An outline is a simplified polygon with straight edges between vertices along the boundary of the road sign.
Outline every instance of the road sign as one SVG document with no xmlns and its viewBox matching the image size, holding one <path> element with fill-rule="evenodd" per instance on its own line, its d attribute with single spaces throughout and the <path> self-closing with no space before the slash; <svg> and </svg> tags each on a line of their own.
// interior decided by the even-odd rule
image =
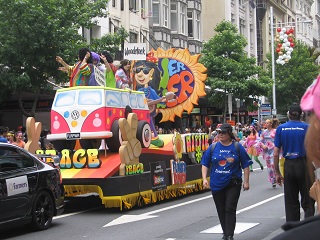
<svg viewBox="0 0 320 240">
<path fill-rule="evenodd" d="M 259 107 L 260 111 L 260 115 L 271 115 L 271 105 L 269 104 L 261 104 L 260 109 Z"/>
</svg>

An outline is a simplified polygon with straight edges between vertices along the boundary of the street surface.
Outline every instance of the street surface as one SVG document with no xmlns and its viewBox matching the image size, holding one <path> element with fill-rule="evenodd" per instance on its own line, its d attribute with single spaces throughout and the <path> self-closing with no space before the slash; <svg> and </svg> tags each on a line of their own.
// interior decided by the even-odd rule
<svg viewBox="0 0 320 240">
<path fill-rule="evenodd" d="M 213 200 L 210 191 L 203 192 L 167 201 L 161 202 L 141 208 L 137 208 L 127 211 L 120 212 L 119 209 L 105 209 L 98 196 L 85 196 L 66 199 L 66 206 L 64 214 L 54 218 L 52 227 L 46 231 L 34 232 L 27 227 L 18 227 L 1 232 L 0 239 L 25 240 L 35 240 L 39 239 L 54 240 L 70 240 L 74 239 L 103 240 L 107 239 L 118 240 L 134 239 L 139 240 L 188 240 L 221 239 L 221 230 L 219 226 L 219 221 Z M 265 168 L 262 172 L 255 162 L 254 171 L 250 175 L 250 190 L 241 192 L 240 200 L 238 206 L 236 232 L 234 238 L 238 240 L 267 240 L 282 232 L 280 228 L 285 221 L 283 190 L 279 185 L 275 190 L 267 180 L 267 172 Z"/>
</svg>

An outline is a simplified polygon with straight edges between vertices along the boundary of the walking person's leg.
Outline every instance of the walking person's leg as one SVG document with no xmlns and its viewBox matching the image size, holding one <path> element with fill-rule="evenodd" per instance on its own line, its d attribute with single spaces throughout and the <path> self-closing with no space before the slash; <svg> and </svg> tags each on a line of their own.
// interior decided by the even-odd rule
<svg viewBox="0 0 320 240">
<path fill-rule="evenodd" d="M 253 171 L 252 163 L 249 167 L 250 171 L 250 172 L 254 172 Z M 252 154 L 248 154 L 250 158 L 251 160 L 252 158 Z"/>
<path fill-rule="evenodd" d="M 225 231 L 225 235 L 228 237 L 233 237 L 236 224 L 236 214 L 237 206 L 240 195 L 242 183 L 241 179 L 240 178 L 238 184 L 233 184 L 231 183 L 226 190 L 226 194 L 225 219 L 225 224 L 226 222 Z"/>
<path fill-rule="evenodd" d="M 255 157 L 254 155 L 254 160 L 258 163 L 262 171 L 264 169 L 263 165 L 259 160 L 257 154 Z"/>
<path fill-rule="evenodd" d="M 312 185 L 308 170 L 306 163 L 306 162 L 301 160 L 301 163 L 297 164 L 298 170 L 297 168 L 298 174 L 298 178 L 300 179 L 299 184 L 300 193 L 301 197 L 301 206 L 303 209 L 305 214 L 305 218 L 309 217 L 314 216 L 315 212 L 315 201 L 310 197 L 309 192 L 310 189 Z"/>
<path fill-rule="evenodd" d="M 284 195 L 285 203 L 286 221 L 300 221 L 300 211 L 299 192 L 299 183 L 297 177 L 297 168 L 296 161 L 294 160 L 287 160 L 285 161 L 284 170 Z"/>
<path fill-rule="evenodd" d="M 213 197 L 216 207 L 219 219 L 223 233 L 224 237 L 225 236 L 226 222 L 226 188 L 224 188 L 216 193 L 212 193 Z"/>
</svg>

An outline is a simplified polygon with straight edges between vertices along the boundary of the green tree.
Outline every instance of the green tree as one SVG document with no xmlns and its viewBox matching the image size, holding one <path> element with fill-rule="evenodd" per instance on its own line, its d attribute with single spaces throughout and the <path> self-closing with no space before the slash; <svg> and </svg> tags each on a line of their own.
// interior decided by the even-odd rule
<svg viewBox="0 0 320 240">
<path fill-rule="evenodd" d="M 256 59 L 248 56 L 244 49 L 246 48 L 247 42 L 245 38 L 239 33 L 235 25 L 227 21 L 223 21 L 215 27 L 216 35 L 204 44 L 201 60 L 200 60 L 207 68 L 208 79 L 207 84 L 213 89 L 207 94 L 208 101 L 217 105 L 222 101 L 224 104 L 224 120 L 226 120 L 227 104 L 227 93 L 232 93 L 233 98 L 246 99 L 246 103 L 250 102 L 248 98 L 252 95 L 253 99 L 266 94 L 271 85 L 270 79 L 260 66 L 256 66 Z M 253 109 L 252 100 L 248 107 Z"/>
<path fill-rule="evenodd" d="M 0 102 L 7 99 L 14 92 L 26 91 L 35 93 L 33 108 L 29 113 L 22 109 L 23 114 L 27 116 L 34 116 L 37 101 L 39 93 L 48 89 L 48 85 L 47 80 L 52 78 L 58 83 L 67 82 L 68 78 L 65 73 L 58 71 L 59 64 L 54 60 L 57 55 L 61 56 L 67 63 L 72 64 L 76 62 L 79 48 L 88 46 L 85 40 L 78 32 L 81 27 L 90 28 L 96 24 L 97 17 L 107 17 L 107 0 L 97 0 L 93 1 L 83 0 L 50 0 L 46 1 L 34 0 L 0 0 L 1 8 L 0 13 Z M 98 48 L 97 50 L 103 49 L 103 44 L 114 47 L 113 51 L 121 42 L 116 35 L 105 36 L 102 40 L 93 39 L 93 46 Z M 122 41 L 127 35 L 121 29 Z M 22 108 L 22 99 L 19 99 L 20 105 Z"/>
<path fill-rule="evenodd" d="M 294 103 L 300 103 L 301 98 L 309 85 L 312 83 L 319 73 L 320 68 L 315 62 L 315 55 L 306 44 L 299 41 L 296 41 L 294 49 L 291 54 L 291 58 L 288 62 L 283 65 L 275 63 L 275 75 L 276 97 L 276 101 L 277 113 L 282 114 L 286 114 L 290 106 Z M 271 76 L 272 72 L 272 65 L 271 56 L 269 53 L 268 58 L 269 59 L 268 64 L 269 75 Z M 268 96 L 272 100 L 272 93 L 270 92 Z M 275 59 L 279 56 L 275 53 Z"/>
</svg>

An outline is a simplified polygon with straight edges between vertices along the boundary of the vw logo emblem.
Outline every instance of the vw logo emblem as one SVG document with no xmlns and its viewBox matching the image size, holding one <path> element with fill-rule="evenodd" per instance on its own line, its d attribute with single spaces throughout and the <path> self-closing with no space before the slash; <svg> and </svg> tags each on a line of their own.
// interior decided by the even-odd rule
<svg viewBox="0 0 320 240">
<path fill-rule="evenodd" d="M 73 120 L 77 120 L 78 119 L 80 115 L 78 111 L 76 110 L 74 110 L 73 112 L 72 110 L 71 117 Z"/>
</svg>

